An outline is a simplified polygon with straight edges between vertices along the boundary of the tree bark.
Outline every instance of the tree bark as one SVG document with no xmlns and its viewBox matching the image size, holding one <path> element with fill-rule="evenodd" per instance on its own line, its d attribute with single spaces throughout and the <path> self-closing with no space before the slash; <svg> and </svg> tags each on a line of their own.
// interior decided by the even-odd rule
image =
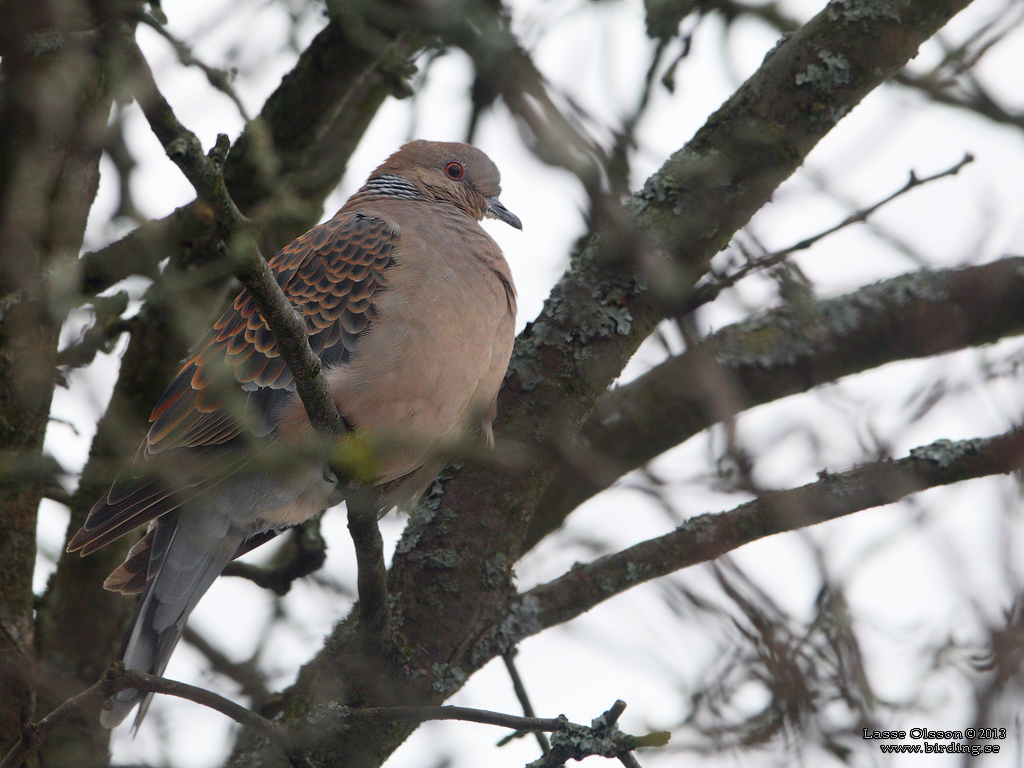
<svg viewBox="0 0 1024 768">
<path fill-rule="evenodd" d="M 42 448 L 55 379 L 55 357 L 59 331 L 69 303 L 61 285 L 47 278 L 50 269 L 77 256 L 98 183 L 100 147 L 112 101 L 109 73 L 113 43 L 99 6 L 71 1 L 7 4 L 0 39 L 0 275 L 0 443 L 5 455 L 0 487 L 0 651 L 0 751 L 17 739 L 34 709 L 33 588 L 37 510 L 44 486 L 54 480 L 43 464 Z"/>
</svg>

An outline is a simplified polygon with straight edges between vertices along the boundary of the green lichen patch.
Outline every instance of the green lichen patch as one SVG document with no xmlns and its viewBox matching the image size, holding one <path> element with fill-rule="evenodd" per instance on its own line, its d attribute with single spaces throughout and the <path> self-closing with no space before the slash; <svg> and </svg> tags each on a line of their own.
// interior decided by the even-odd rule
<svg viewBox="0 0 1024 768">
<path fill-rule="evenodd" d="M 798 86 L 807 85 L 822 93 L 831 93 L 850 83 L 851 78 L 849 61 L 843 56 L 824 49 L 818 51 L 818 59 L 824 64 L 820 65 L 812 63 L 802 72 L 795 75 L 795 81 Z"/>
<path fill-rule="evenodd" d="M 943 439 L 938 440 L 926 446 L 915 448 L 910 451 L 910 457 L 932 462 L 943 468 L 948 467 L 962 460 L 966 457 L 980 455 L 984 448 L 992 442 L 988 439 L 979 438 L 970 440 L 954 441 Z"/>
<path fill-rule="evenodd" d="M 843 20 L 847 22 L 858 22 L 868 20 L 891 20 L 897 23 L 903 23 L 899 11 L 900 3 L 896 0 L 834 0 L 830 3 L 829 10 L 832 20 Z"/>
</svg>

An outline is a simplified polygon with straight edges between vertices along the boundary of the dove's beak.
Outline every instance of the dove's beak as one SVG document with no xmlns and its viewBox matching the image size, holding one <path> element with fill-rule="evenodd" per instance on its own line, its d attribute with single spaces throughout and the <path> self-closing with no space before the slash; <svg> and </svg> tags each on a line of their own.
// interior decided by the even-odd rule
<svg viewBox="0 0 1024 768">
<path fill-rule="evenodd" d="M 502 221 L 519 230 L 522 230 L 522 224 L 520 219 L 503 205 L 497 197 L 484 197 L 487 204 L 485 215 L 490 218 L 494 218 Z"/>
</svg>

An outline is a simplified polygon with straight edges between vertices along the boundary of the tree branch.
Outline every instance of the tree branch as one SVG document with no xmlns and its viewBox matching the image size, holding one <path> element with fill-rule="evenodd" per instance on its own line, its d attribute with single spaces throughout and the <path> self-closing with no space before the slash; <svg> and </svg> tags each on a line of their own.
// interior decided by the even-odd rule
<svg viewBox="0 0 1024 768">
<path fill-rule="evenodd" d="M 378 506 L 372 503 L 371 492 L 356 487 L 346 499 L 348 514 L 348 526 L 356 551 L 359 625 L 367 655 L 371 657 L 387 656 L 394 649 L 393 625 L 387 587 L 388 576 L 383 553 L 383 542 L 378 525 Z"/>
<path fill-rule="evenodd" d="M 534 711 L 527 692 L 517 668 L 514 658 L 517 652 L 517 648 L 512 648 L 501 655 L 513 685 L 516 696 L 523 709 L 524 716 L 529 718 L 534 717 Z M 547 755 L 551 748 L 550 743 L 544 734 L 536 731 L 536 738 L 543 755 Z M 499 746 L 523 733 L 522 729 L 502 740 Z"/>
<path fill-rule="evenodd" d="M 165 218 L 144 223 L 122 238 L 98 250 L 85 254 L 71 266 L 77 275 L 65 278 L 77 282 L 77 293 L 83 296 L 91 296 L 106 290 L 118 282 L 134 274 L 156 279 L 159 275 L 158 265 L 184 243 L 190 243 L 214 233 L 214 214 L 207 204 L 197 200 L 177 209 Z"/>
<path fill-rule="evenodd" d="M 745 410 L 895 361 L 914 359 L 982 345 L 1024 333 L 1024 257 L 1010 257 L 985 265 L 949 270 L 920 270 L 801 308 L 785 305 L 718 331 L 691 350 L 670 358 L 647 373 L 605 395 L 579 433 L 577 462 L 560 466 L 539 502 L 524 547 L 530 548 L 559 525 L 571 511 L 621 477 L 719 421 Z"/>
<path fill-rule="evenodd" d="M 343 434 L 346 430 L 322 372 L 320 360 L 310 349 L 305 325 L 288 302 L 257 246 L 252 224 L 239 212 L 226 188 L 222 172 L 222 164 L 228 148 L 226 135 L 221 134 L 209 158 L 203 154 L 198 138 L 178 121 L 170 106 L 159 92 L 148 65 L 134 41 L 127 41 L 127 56 L 133 77 L 133 91 L 152 129 L 171 159 L 180 169 L 196 190 L 198 196 L 213 208 L 215 216 L 228 244 L 228 252 L 235 274 L 253 297 L 261 314 L 273 333 L 279 353 L 289 366 L 310 422 L 319 433 L 327 437 Z"/>
<path fill-rule="evenodd" d="M 975 160 L 973 155 L 966 153 L 962 159 L 948 169 L 920 179 L 912 170 L 907 182 L 898 190 L 872 205 L 853 212 L 836 225 L 783 249 L 749 260 L 733 273 L 726 275 L 711 275 L 709 280 L 698 285 L 694 291 L 686 314 L 715 299 L 724 290 L 734 285 L 747 276 L 755 272 L 765 270 L 780 263 L 794 253 L 809 248 L 821 240 L 856 223 L 866 222 L 868 217 L 887 204 L 916 188 L 943 178 L 957 175 L 961 169 Z"/>
<path fill-rule="evenodd" d="M 529 765 L 537 768 L 558 766 L 570 759 L 581 760 L 594 755 L 617 758 L 638 748 L 664 746 L 669 740 L 668 732 L 654 732 L 641 737 L 624 734 L 615 725 L 627 705 L 620 699 L 607 711 L 593 720 L 589 727 L 570 722 L 564 715 L 554 718 L 521 717 L 508 714 L 457 706 L 421 707 L 387 707 L 346 710 L 341 715 L 342 723 L 379 724 L 402 722 L 423 722 L 433 720 L 455 720 L 500 726 L 514 729 L 519 732 L 553 732 L 551 747 L 540 760 Z"/>
<path fill-rule="evenodd" d="M 244 121 L 248 123 L 252 120 L 231 83 L 229 73 L 223 70 L 211 67 L 195 57 L 190 47 L 170 33 L 166 26 L 148 13 L 139 11 L 136 15 L 137 20 L 147 25 L 168 42 L 175 51 L 180 62 L 186 66 L 195 66 L 203 72 L 211 86 L 223 93 L 234 103 Z"/>
<path fill-rule="evenodd" d="M 188 624 L 183 629 L 182 640 L 194 648 L 205 657 L 214 671 L 236 682 L 242 688 L 242 694 L 251 699 L 253 708 L 257 708 L 271 697 L 271 692 L 267 689 L 264 677 L 260 674 L 253 659 L 242 663 L 235 663 Z"/>
<path fill-rule="evenodd" d="M 289 540 L 285 545 L 275 563 L 269 567 L 262 567 L 236 561 L 230 562 L 221 575 L 246 578 L 259 586 L 270 590 L 280 596 L 287 594 L 295 581 L 318 571 L 325 563 L 327 547 L 320 530 L 321 515 L 317 515 L 301 524 L 290 529 L 288 533 Z"/>
<path fill-rule="evenodd" d="M 89 365 L 95 358 L 96 354 L 101 351 L 109 353 L 113 345 L 120 336 L 131 329 L 131 320 L 122 320 L 121 315 L 126 311 L 128 304 L 128 293 L 121 291 L 112 296 L 94 298 L 92 302 L 95 323 L 83 333 L 81 338 L 58 352 L 55 361 L 57 366 L 81 367 Z"/>
<path fill-rule="evenodd" d="M 265 102 L 258 119 L 249 124 L 233 146 L 224 168 L 226 181 L 239 208 L 271 229 L 268 240 L 275 251 L 316 223 L 324 198 L 335 188 L 350 156 L 376 111 L 388 95 L 409 95 L 403 79 L 415 70 L 407 60 L 416 46 L 403 36 L 383 36 L 383 45 L 377 48 L 357 30 L 333 19 L 301 54 L 294 68 Z"/>
<path fill-rule="evenodd" d="M 870 508 L 890 504 L 926 489 L 1024 469 L 1024 428 L 1017 428 L 996 437 L 957 441 L 942 440 L 911 450 L 906 458 L 895 460 L 888 459 L 862 465 L 841 473 L 821 472 L 819 481 L 789 490 L 763 492 L 759 498 L 726 512 L 703 514 L 690 519 L 674 531 L 573 569 L 557 579 L 529 590 L 511 607 L 512 614 L 529 612 L 529 624 L 521 623 L 522 633 L 501 638 L 501 643 L 515 642 L 580 615 L 602 602 L 637 585 L 699 563 L 708 562 L 747 543 L 778 533 L 817 524 Z"/>
<path fill-rule="evenodd" d="M 301 760 L 302 749 L 283 727 L 209 690 L 124 667 L 123 662 L 112 662 L 98 681 L 83 692 L 68 699 L 40 721 L 26 725 L 20 738 L 0 762 L 0 768 L 20 768 L 28 757 L 37 750 L 50 735 L 82 713 L 93 709 L 123 690 L 131 689 L 181 698 L 217 711 L 283 749 L 293 764 L 308 764 Z M 550 731 L 561 735 L 559 754 L 579 760 L 591 755 L 615 756 L 641 747 L 662 746 L 668 742 L 669 733 L 656 732 L 640 737 L 624 734 L 614 726 L 626 705 L 618 700 L 612 708 L 593 721 L 590 727 L 571 723 L 564 715 L 550 719 L 518 716 L 464 707 L 390 707 L 332 710 L 332 719 L 338 719 L 339 725 L 456 720 L 507 727 L 522 731 Z"/>
<path fill-rule="evenodd" d="M 252 730 L 289 753 L 294 751 L 288 734 L 282 727 L 231 701 L 212 692 L 194 686 L 125 668 L 122 662 L 112 662 L 99 681 L 83 692 L 67 700 L 37 723 L 27 725 L 18 741 L 0 763 L 0 768 L 19 768 L 24 762 L 52 733 L 82 712 L 96 708 L 99 704 L 126 689 L 134 689 L 146 692 L 168 695 L 189 700 L 220 712 L 241 725 Z"/>
<path fill-rule="evenodd" d="M 409 43 L 396 41 L 389 62 L 362 48 L 332 23 L 317 35 L 290 73 L 263 105 L 259 118 L 249 123 L 232 148 L 224 164 L 225 183 L 237 205 L 264 226 L 263 241 L 273 252 L 315 224 L 322 209 L 323 198 L 336 186 L 358 141 L 386 96 L 400 89 L 402 55 L 408 55 Z M 81 258 L 75 268 L 81 270 L 81 293 L 91 295 L 102 291 L 133 273 L 156 278 L 158 264 L 182 243 L 193 243 L 213 234 L 214 216 L 209 205 L 196 200 L 161 220 L 145 223 L 118 241 Z"/>
<path fill-rule="evenodd" d="M 1024 111 L 1011 111 L 997 102 L 977 81 L 972 81 L 967 88 L 958 88 L 956 84 L 943 79 L 936 78 L 933 74 L 919 75 L 903 70 L 892 78 L 894 82 L 920 92 L 938 104 L 961 108 L 982 116 L 998 124 L 1008 125 L 1020 129 L 1024 129 Z"/>
</svg>

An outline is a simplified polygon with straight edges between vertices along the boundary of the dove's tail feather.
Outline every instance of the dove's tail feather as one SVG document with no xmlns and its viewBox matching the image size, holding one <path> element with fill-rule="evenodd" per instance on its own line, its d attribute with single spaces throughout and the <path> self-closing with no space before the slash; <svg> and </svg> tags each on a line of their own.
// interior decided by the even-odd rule
<svg viewBox="0 0 1024 768">
<path fill-rule="evenodd" d="M 122 646 L 120 657 L 127 668 L 161 676 L 184 629 L 186 621 L 202 596 L 233 557 L 246 536 L 226 515 L 197 504 L 176 510 L 159 518 L 155 523 L 146 584 Z M 127 688 L 112 698 L 113 707 L 101 713 L 100 719 L 103 726 L 110 729 L 122 722 L 137 703 L 141 705 L 133 727 L 137 730 L 146 713 L 153 694 Z"/>
</svg>

